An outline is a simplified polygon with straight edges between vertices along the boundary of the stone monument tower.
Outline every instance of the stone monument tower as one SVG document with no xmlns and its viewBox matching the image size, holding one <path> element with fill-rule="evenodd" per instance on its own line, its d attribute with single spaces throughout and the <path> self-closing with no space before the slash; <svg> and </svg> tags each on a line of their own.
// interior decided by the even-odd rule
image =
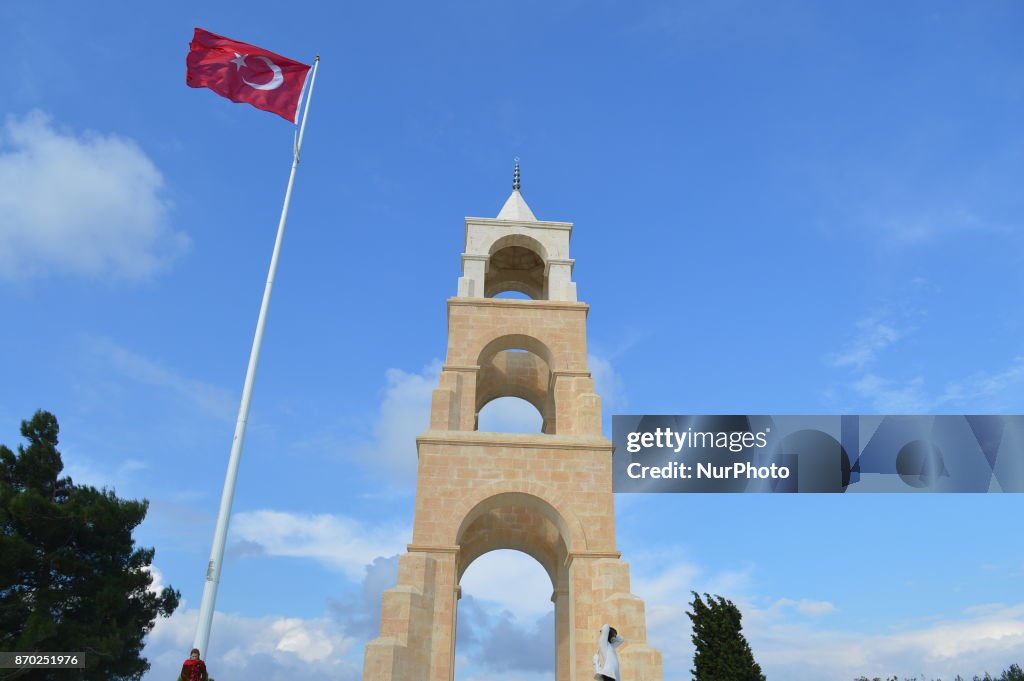
<svg viewBox="0 0 1024 681">
<path fill-rule="evenodd" d="M 610 443 L 601 433 L 601 403 L 587 364 L 586 322 L 589 306 L 578 301 L 568 249 L 573 224 L 537 220 L 521 194 L 517 162 L 513 191 L 496 218 L 465 218 L 465 249 L 456 297 L 448 299 L 448 346 L 438 386 L 433 392 L 429 430 L 416 439 L 419 459 L 413 537 L 406 553 L 399 558 L 398 585 L 384 592 L 380 636 L 366 645 L 363 681 L 451 681 L 454 677 L 456 616 L 462 575 L 476 558 L 495 549 L 516 549 L 538 560 L 551 579 L 555 618 L 555 681 L 591 681 L 599 629 L 607 621 L 627 640 L 619 650 L 622 681 L 662 681 L 661 653 L 647 645 L 644 601 L 630 593 L 629 570 L 616 548 Z M 542 433 L 532 435 L 478 432 L 478 413 L 489 401 L 506 396 L 520 397 L 535 406 L 543 418 Z M 504 291 L 519 291 L 531 300 L 493 298 Z"/>
</svg>

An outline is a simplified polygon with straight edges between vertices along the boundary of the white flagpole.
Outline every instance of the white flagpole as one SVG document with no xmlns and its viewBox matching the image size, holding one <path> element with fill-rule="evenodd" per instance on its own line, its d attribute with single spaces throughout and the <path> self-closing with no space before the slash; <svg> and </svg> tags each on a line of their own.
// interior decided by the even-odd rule
<svg viewBox="0 0 1024 681">
<path fill-rule="evenodd" d="M 198 629 L 193 644 L 206 659 L 208 644 L 221 570 L 239 463 L 242 450 L 256 371 L 269 304 L 295 178 L 319 60 L 317 55 L 313 66 L 301 124 L 293 149 L 293 159 L 276 237 L 246 374 L 228 465 L 204 586 L 200 608 Z"/>
</svg>

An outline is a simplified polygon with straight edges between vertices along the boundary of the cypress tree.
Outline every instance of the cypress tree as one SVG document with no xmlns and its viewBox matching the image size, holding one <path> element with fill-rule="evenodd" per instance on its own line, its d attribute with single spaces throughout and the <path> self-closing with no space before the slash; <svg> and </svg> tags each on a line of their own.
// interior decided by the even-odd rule
<svg viewBox="0 0 1024 681">
<path fill-rule="evenodd" d="M 694 667 L 691 671 L 694 681 L 765 681 L 765 677 L 741 631 L 741 612 L 732 602 L 722 597 L 705 594 L 706 603 L 696 592 L 692 592 L 694 598 L 691 604 L 692 612 L 687 613 L 692 622 L 693 628 L 692 640 L 695 647 Z"/>
</svg>

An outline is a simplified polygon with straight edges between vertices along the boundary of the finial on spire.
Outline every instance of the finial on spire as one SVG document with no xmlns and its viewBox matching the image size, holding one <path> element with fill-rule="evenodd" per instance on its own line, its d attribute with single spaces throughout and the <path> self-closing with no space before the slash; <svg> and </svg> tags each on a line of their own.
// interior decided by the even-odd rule
<svg viewBox="0 0 1024 681">
<path fill-rule="evenodd" d="M 520 170 L 519 163 L 520 159 L 517 155 L 514 160 L 515 160 L 513 190 L 517 192 L 520 188 Z"/>
</svg>

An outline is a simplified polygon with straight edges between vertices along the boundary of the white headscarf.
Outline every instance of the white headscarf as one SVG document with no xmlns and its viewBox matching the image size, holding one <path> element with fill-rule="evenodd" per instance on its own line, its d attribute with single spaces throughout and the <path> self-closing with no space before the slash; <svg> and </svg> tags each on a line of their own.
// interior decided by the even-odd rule
<svg viewBox="0 0 1024 681">
<path fill-rule="evenodd" d="M 620 681 L 619 661 L 616 650 L 625 640 L 617 634 L 610 642 L 608 639 L 611 628 L 609 624 L 604 624 L 601 629 L 598 645 L 598 653 L 594 655 L 595 681 L 601 681 L 601 675 Z"/>
</svg>

